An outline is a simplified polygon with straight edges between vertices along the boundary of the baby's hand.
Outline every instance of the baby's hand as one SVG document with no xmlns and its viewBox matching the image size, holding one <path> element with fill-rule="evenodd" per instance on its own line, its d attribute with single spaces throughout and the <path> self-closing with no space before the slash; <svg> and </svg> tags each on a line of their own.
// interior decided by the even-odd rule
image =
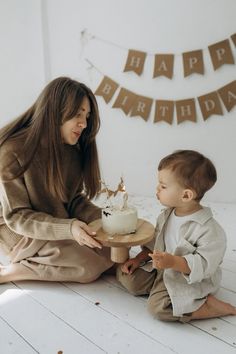
<svg viewBox="0 0 236 354">
<path fill-rule="evenodd" d="M 166 252 L 161 252 L 157 250 L 154 250 L 154 252 L 149 254 L 153 261 L 153 268 L 160 269 L 162 269 L 173 268 L 175 260 L 173 255 Z"/>
<path fill-rule="evenodd" d="M 122 272 L 128 274 L 132 274 L 135 270 L 136 269 L 139 267 L 140 263 L 140 261 L 136 258 L 130 258 L 132 259 L 128 259 L 121 267 Z"/>
</svg>

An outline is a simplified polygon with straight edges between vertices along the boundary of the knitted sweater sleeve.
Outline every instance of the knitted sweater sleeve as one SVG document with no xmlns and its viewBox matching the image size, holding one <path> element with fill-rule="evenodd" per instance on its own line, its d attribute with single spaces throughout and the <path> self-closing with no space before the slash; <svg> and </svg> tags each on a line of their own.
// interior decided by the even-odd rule
<svg viewBox="0 0 236 354">
<path fill-rule="evenodd" d="M 24 176 L 19 177 L 6 182 L 5 179 L 5 170 L 1 165 L 0 170 L 0 200 L 2 207 L 2 217 L 8 227 L 17 234 L 31 238 L 43 240 L 54 240 L 73 239 L 71 232 L 71 225 L 74 219 L 62 218 L 58 218 L 44 212 L 34 210 L 32 207 L 29 196 L 24 179 Z M 4 156 L 5 161 L 11 162 L 9 169 L 10 173 L 13 174 L 20 168 L 19 162 L 15 156 L 12 160 L 12 154 L 10 160 Z"/>
<path fill-rule="evenodd" d="M 101 209 L 95 205 L 80 191 L 78 191 L 73 199 L 69 204 L 68 206 L 68 210 L 70 217 L 73 217 L 78 219 L 87 223 L 89 223 L 97 219 L 101 218 Z"/>
</svg>

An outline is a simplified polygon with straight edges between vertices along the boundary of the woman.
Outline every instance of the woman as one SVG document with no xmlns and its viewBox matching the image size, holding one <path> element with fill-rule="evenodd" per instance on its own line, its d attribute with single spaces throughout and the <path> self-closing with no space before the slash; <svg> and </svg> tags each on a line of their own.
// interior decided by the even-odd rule
<svg viewBox="0 0 236 354">
<path fill-rule="evenodd" d="M 100 217 L 100 209 L 91 203 L 90 199 L 96 196 L 100 187 L 100 175 L 96 142 L 95 138 L 100 126 L 100 121 L 96 100 L 90 89 L 83 84 L 65 77 L 60 77 L 48 84 L 33 105 L 17 119 L 0 130 L 0 198 L 2 209 L 0 213 L 0 243 L 10 261 L 9 265 L 0 267 L 0 283 L 21 280 L 72 281 L 84 283 L 93 281 L 112 265 L 109 249 L 103 247 L 93 238 L 94 234 L 87 224 Z"/>
</svg>

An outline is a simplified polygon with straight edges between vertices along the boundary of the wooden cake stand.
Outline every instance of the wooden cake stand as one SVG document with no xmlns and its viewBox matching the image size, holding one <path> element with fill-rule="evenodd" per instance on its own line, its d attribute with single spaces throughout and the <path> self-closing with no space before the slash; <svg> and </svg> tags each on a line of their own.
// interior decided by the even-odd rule
<svg viewBox="0 0 236 354">
<path fill-rule="evenodd" d="M 95 239 L 100 242 L 104 246 L 111 247 L 111 260 L 117 263 L 122 263 L 126 261 L 129 257 L 129 248 L 132 246 L 142 245 L 152 240 L 154 233 L 154 226 L 149 222 L 143 219 L 138 219 L 137 229 L 135 233 L 123 235 L 119 234 L 109 234 L 105 232 L 102 228 L 102 221 L 103 220 L 99 219 L 94 221 L 89 224 L 96 233 Z"/>
</svg>

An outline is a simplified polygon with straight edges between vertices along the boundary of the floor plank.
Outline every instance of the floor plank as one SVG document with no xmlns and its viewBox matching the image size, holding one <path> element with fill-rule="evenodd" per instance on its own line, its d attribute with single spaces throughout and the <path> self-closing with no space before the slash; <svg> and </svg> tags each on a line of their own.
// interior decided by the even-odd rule
<svg viewBox="0 0 236 354">
<path fill-rule="evenodd" d="M 67 325 L 64 321 L 55 316 L 52 311 L 46 308 L 37 302 L 33 300 L 27 290 L 22 290 L 12 284 L 2 284 L 0 288 L 1 293 L 0 306 L 0 316 L 23 338 L 29 343 L 36 352 L 48 354 L 57 353 L 62 350 L 64 354 L 78 354 L 78 348 L 80 348 L 81 353 L 105 353 L 98 345 L 93 343 L 72 327 Z M 43 287 L 40 287 L 42 293 L 45 293 L 47 286 Z M 55 295 L 54 301 L 56 301 L 56 293 Z"/>
<path fill-rule="evenodd" d="M 32 298 L 48 309 L 59 318 L 63 318 L 63 321 L 81 333 L 95 343 L 97 343 L 105 352 L 112 353 L 115 347 L 116 353 L 141 353 L 139 348 L 144 348 L 150 353 L 155 353 L 160 352 L 164 354 L 169 354 L 174 352 L 165 344 L 159 343 L 158 339 L 155 339 L 149 336 L 129 325 L 124 321 L 119 319 L 115 313 L 106 309 L 100 305 L 95 305 L 100 297 L 99 293 L 101 288 L 97 288 L 99 281 L 88 285 L 78 284 L 83 288 L 90 288 L 94 295 L 93 299 L 87 299 L 78 292 L 71 291 L 72 287 L 62 285 L 58 283 L 56 284 L 25 282 L 21 282 L 17 283 L 18 286 L 27 290 Z M 43 292 L 41 287 L 46 286 Z"/>
<path fill-rule="evenodd" d="M 20 334 L 16 332 L 16 330 L 11 326 L 2 318 L 0 316 L 0 352 L 3 354 L 7 353 L 11 354 L 16 353 L 32 354 L 39 353 L 23 338 L 22 338 Z"/>
<path fill-rule="evenodd" d="M 234 351 L 236 350 L 236 326 L 220 318 L 215 318 L 213 319 L 203 320 L 193 321 L 192 320 L 191 325 L 202 330 L 203 331 L 219 339 L 223 342 L 230 345 L 235 348 Z"/>
<path fill-rule="evenodd" d="M 232 271 L 224 269 L 222 269 L 222 275 L 221 286 L 225 288 L 234 292 L 236 296 L 236 274 Z"/>
<path fill-rule="evenodd" d="M 210 336 L 189 325 L 179 325 L 179 323 L 164 323 L 151 318 L 146 309 L 146 302 L 145 298 L 132 296 L 122 289 L 120 288 L 116 288 L 110 283 L 106 284 L 106 280 L 100 279 L 95 285 L 91 284 L 91 288 L 78 284 L 70 283 L 65 285 L 87 298 L 92 302 L 97 298 L 103 308 L 108 311 L 113 312 L 118 317 L 135 328 L 154 338 L 158 338 L 161 343 L 168 343 L 171 349 L 183 354 L 189 354 L 189 346 L 185 347 L 183 344 L 183 335 L 188 337 L 189 342 L 191 342 L 191 345 L 199 349 L 207 348 L 207 353 L 220 353 L 227 348 L 222 341 L 220 330 L 217 334 L 209 332 Z M 234 352 L 234 350 L 231 337 L 223 337 L 224 341 L 227 342 L 227 347 L 228 353 Z M 232 325 L 228 324 L 228 328 Z"/>
</svg>

